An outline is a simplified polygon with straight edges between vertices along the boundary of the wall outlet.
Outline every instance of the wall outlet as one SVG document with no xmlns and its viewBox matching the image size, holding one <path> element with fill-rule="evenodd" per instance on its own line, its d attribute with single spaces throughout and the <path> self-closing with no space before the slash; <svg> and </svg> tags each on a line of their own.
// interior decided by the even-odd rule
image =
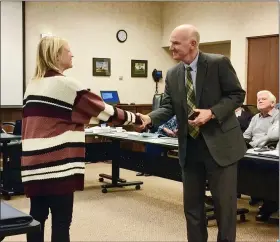
<svg viewBox="0 0 280 242">
<path fill-rule="evenodd" d="M 123 76 L 119 76 L 119 81 L 123 81 Z"/>
</svg>

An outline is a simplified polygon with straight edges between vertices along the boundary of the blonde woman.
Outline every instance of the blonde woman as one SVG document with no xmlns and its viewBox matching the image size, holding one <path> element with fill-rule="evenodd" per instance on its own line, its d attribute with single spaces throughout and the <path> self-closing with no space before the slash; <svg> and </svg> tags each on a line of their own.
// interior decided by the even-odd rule
<svg viewBox="0 0 280 242">
<path fill-rule="evenodd" d="M 25 192 L 31 203 L 30 214 L 41 223 L 42 228 L 39 234 L 31 234 L 27 236 L 27 242 L 44 242 L 44 225 L 50 210 L 52 214 L 52 242 L 70 242 L 69 232 L 72 219 L 73 203 L 73 192 L 84 189 L 85 153 L 85 140 L 84 125 L 90 123 L 98 124 L 102 122 L 109 122 L 118 124 L 141 123 L 141 119 L 134 114 L 114 107 L 107 104 L 97 95 L 89 91 L 79 82 L 64 75 L 64 71 L 72 67 L 72 54 L 68 43 L 63 39 L 56 37 L 45 37 L 39 42 L 37 53 L 36 69 L 34 77 L 29 83 L 24 97 L 22 139 L 22 180 L 24 184 Z"/>
</svg>

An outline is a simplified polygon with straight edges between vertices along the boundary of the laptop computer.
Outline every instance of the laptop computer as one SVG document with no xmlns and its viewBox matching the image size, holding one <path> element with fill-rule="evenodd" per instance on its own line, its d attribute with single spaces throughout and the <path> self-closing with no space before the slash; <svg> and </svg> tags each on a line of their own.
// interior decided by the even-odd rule
<svg viewBox="0 0 280 242">
<path fill-rule="evenodd" d="M 118 91 L 100 91 L 101 97 L 103 100 L 105 102 L 112 105 L 120 104 L 119 95 L 118 96 Z"/>
</svg>

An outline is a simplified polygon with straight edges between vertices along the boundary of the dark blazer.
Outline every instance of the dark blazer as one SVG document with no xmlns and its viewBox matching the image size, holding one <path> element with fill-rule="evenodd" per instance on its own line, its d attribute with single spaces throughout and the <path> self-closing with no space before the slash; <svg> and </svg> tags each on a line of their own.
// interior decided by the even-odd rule
<svg viewBox="0 0 280 242">
<path fill-rule="evenodd" d="M 242 88 L 234 70 L 228 58 L 217 54 L 207 54 L 200 51 L 197 66 L 196 87 L 196 107 L 202 109 L 211 109 L 216 118 L 211 120 L 199 128 L 202 134 L 212 156 L 217 163 L 221 166 L 226 166 L 234 163 L 243 157 L 246 152 L 246 147 L 240 127 L 239 123 L 235 115 L 235 109 L 242 105 L 245 97 L 245 92 Z M 177 116 L 178 126 L 179 152 L 179 158 L 181 166 L 184 167 L 186 157 L 187 139 L 188 130 L 187 121 L 187 115 L 188 111 L 186 97 L 185 76 L 184 64 L 181 62 L 167 72 L 164 96 L 160 108 L 149 113 L 153 124 L 169 120 L 174 114 Z"/>
</svg>

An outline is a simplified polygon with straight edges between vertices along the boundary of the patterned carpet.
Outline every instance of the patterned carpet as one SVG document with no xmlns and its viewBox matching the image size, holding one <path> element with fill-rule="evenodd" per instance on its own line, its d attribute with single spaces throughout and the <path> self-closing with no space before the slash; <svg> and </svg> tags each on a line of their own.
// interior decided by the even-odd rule
<svg viewBox="0 0 280 242">
<path fill-rule="evenodd" d="M 136 191 L 134 187 L 129 187 L 111 190 L 106 194 L 101 193 L 100 184 L 98 181 L 98 173 L 105 173 L 110 174 L 112 165 L 103 163 L 97 163 L 95 164 L 88 164 L 86 170 L 86 187 L 84 191 L 75 193 L 75 199 L 73 221 L 71 228 L 71 241 L 179 241 L 187 241 L 185 222 L 182 203 L 182 183 L 156 177 L 136 177 L 135 172 L 122 169 L 121 176 L 129 181 L 138 180 L 144 181 L 144 184 L 140 190 Z M 250 209 L 250 213 L 246 216 L 248 221 L 241 223 L 238 217 L 237 228 L 237 241 L 242 241 L 275 242 L 278 237 L 278 226 L 256 222 L 255 217 L 257 211 L 257 207 L 249 207 L 248 202 L 249 198 L 243 196 L 239 201 L 239 207 L 246 207 Z M 29 209 L 29 200 L 23 196 L 14 198 L 7 202 L 19 209 L 28 213 Z M 209 241 L 216 241 L 217 231 L 216 221 L 210 221 L 208 227 Z M 51 229 L 51 216 L 46 223 L 45 236 L 45 241 L 50 241 Z M 6 237 L 3 241 L 26 241 L 25 235 Z"/>
</svg>

